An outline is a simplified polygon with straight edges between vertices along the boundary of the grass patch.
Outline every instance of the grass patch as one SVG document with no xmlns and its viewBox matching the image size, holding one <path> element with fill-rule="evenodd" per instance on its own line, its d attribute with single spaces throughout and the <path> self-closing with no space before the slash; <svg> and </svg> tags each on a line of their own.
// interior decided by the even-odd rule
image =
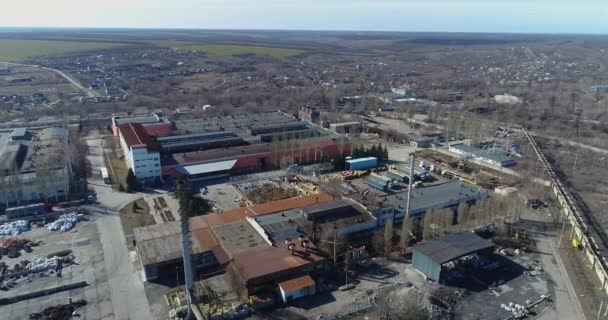
<svg viewBox="0 0 608 320">
<path fill-rule="evenodd" d="M 113 188 L 118 191 L 120 184 L 126 189 L 127 185 L 126 180 L 128 173 L 128 168 L 126 163 L 124 159 L 117 158 L 110 156 L 110 160 L 112 169 L 113 177 L 113 183 L 114 181 Z"/>
<path fill-rule="evenodd" d="M 40 40 L 0 39 L 0 61 L 15 61 L 22 60 L 34 57 L 51 56 L 58 56 L 70 53 L 74 53 L 86 51 L 93 51 L 129 45 L 122 43 L 96 42 L 62 41 Z"/>
<path fill-rule="evenodd" d="M 154 43 L 158 46 L 186 50 L 191 50 L 204 52 L 216 55 L 224 55 L 253 54 L 268 55 L 279 58 L 287 57 L 299 54 L 303 52 L 302 50 L 276 47 L 253 46 L 245 45 L 216 45 L 177 41 L 163 41 Z"/>
<path fill-rule="evenodd" d="M 127 244 L 131 248 L 133 244 L 133 229 L 150 225 L 156 224 L 155 220 L 152 214 L 150 214 L 150 209 L 146 202 L 142 199 L 138 199 L 120 210 L 120 218 Z"/>
</svg>

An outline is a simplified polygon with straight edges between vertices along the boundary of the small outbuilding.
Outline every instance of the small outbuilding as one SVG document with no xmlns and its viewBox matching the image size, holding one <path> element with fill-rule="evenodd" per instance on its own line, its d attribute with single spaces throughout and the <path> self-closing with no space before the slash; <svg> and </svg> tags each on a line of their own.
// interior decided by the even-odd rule
<svg viewBox="0 0 608 320">
<path fill-rule="evenodd" d="M 309 275 L 305 275 L 300 277 L 292 279 L 278 283 L 279 288 L 282 300 L 286 303 L 302 297 L 313 295 L 316 293 L 316 283 Z"/>
<path fill-rule="evenodd" d="M 451 234 L 442 237 L 438 239 L 425 241 L 413 247 L 413 252 L 412 263 L 415 269 L 421 272 L 428 278 L 436 281 L 440 280 L 442 273 L 442 266 L 447 263 L 468 256 L 475 254 L 486 255 L 491 255 L 494 250 L 494 244 L 478 236 L 474 233 L 465 231 Z"/>
</svg>

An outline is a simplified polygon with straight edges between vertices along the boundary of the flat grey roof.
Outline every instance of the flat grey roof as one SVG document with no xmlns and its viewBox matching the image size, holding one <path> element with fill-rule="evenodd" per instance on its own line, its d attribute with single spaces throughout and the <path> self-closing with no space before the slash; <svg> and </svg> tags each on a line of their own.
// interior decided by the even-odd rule
<svg viewBox="0 0 608 320">
<path fill-rule="evenodd" d="M 160 122 L 160 118 L 155 115 L 141 115 L 139 116 L 135 116 L 117 117 L 115 118 L 115 122 L 118 126 L 119 125 L 127 123 L 139 123 L 137 124 L 155 123 Z"/>
<path fill-rule="evenodd" d="M 21 137 L 26 135 L 27 129 L 25 128 L 16 128 L 15 130 L 14 128 L 10 135 L 12 137 Z"/>
<path fill-rule="evenodd" d="M 225 171 L 229 170 L 233 168 L 237 161 L 238 160 L 226 160 L 222 161 L 200 164 L 184 166 L 182 168 L 185 173 L 189 175 L 193 175 Z"/>
<path fill-rule="evenodd" d="M 212 228 L 212 231 L 220 244 L 230 255 L 259 246 L 269 246 L 266 242 L 250 224 L 246 221 L 239 221 L 218 226 Z"/>
<path fill-rule="evenodd" d="M 435 263 L 441 264 L 472 254 L 481 250 L 489 249 L 494 247 L 495 245 L 471 232 L 464 231 L 447 235 L 435 240 L 428 240 L 414 246 L 413 250 L 423 254 L 431 259 Z"/>
<path fill-rule="evenodd" d="M 487 198 L 487 193 L 472 185 L 457 181 L 453 181 L 442 184 L 414 189 L 412 191 L 412 197 L 410 203 L 411 212 L 422 210 L 429 208 L 439 208 L 452 206 L 462 202 L 480 198 Z M 398 211 L 404 211 L 406 207 L 407 197 L 407 192 L 404 192 L 386 196 L 384 199 Z"/>
</svg>

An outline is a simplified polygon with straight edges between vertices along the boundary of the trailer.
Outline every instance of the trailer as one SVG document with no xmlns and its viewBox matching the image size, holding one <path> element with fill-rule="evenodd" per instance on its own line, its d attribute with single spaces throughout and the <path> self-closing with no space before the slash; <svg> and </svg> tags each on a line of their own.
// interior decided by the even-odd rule
<svg viewBox="0 0 608 320">
<path fill-rule="evenodd" d="M 43 203 L 37 203 L 35 204 L 8 208 L 5 210 L 8 219 L 12 219 L 24 217 L 31 216 L 44 213 L 49 211 L 48 206 Z"/>
<path fill-rule="evenodd" d="M 348 165 L 348 169 L 352 171 L 359 170 L 364 170 L 368 169 L 375 168 L 378 166 L 378 162 L 376 157 L 367 157 L 365 158 L 349 159 L 345 161 Z"/>
<path fill-rule="evenodd" d="M 100 169 L 100 173 L 103 180 L 105 184 L 109 184 L 111 183 L 107 168 L 103 167 L 101 168 Z"/>
<path fill-rule="evenodd" d="M 366 183 L 370 186 L 376 189 L 384 191 L 388 189 L 389 187 L 390 182 L 384 179 L 381 179 L 379 176 L 375 175 L 371 175 L 366 178 Z"/>
</svg>

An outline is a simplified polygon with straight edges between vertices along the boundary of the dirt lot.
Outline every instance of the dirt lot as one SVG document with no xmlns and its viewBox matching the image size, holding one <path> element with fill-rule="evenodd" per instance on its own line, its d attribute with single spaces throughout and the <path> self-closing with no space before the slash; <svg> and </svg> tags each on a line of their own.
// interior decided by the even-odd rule
<svg viewBox="0 0 608 320">
<path fill-rule="evenodd" d="M 62 277 L 51 276 L 33 279 L 30 283 L 24 282 L 9 291 L 0 291 L 0 297 L 6 297 L 83 281 L 88 282 L 86 287 L 62 292 L 9 305 L 2 306 L 3 319 L 24 319 L 29 313 L 42 311 L 45 307 L 62 303 L 67 303 L 69 297 L 76 299 L 87 299 L 87 305 L 77 311 L 87 319 L 98 319 L 113 317 L 114 312 L 110 296 L 110 288 L 104 261 L 104 253 L 99 238 L 99 233 L 95 221 L 80 222 L 74 229 L 64 233 L 51 231 L 45 228 L 36 228 L 22 235 L 33 241 L 43 240 L 42 244 L 34 249 L 32 253 L 24 253 L 19 258 L 9 259 L 5 257 L 3 261 L 12 264 L 24 259 L 30 260 L 36 257 L 41 257 L 61 250 L 72 249 L 76 264 L 63 268 Z"/>
<path fill-rule="evenodd" d="M 133 241 L 129 241 L 133 234 L 133 229 L 150 225 L 156 224 L 154 217 L 150 214 L 150 210 L 148 205 L 142 198 L 131 203 L 121 210 L 120 211 L 120 218 L 124 233 L 127 240 L 127 244 L 131 246 Z"/>
</svg>

